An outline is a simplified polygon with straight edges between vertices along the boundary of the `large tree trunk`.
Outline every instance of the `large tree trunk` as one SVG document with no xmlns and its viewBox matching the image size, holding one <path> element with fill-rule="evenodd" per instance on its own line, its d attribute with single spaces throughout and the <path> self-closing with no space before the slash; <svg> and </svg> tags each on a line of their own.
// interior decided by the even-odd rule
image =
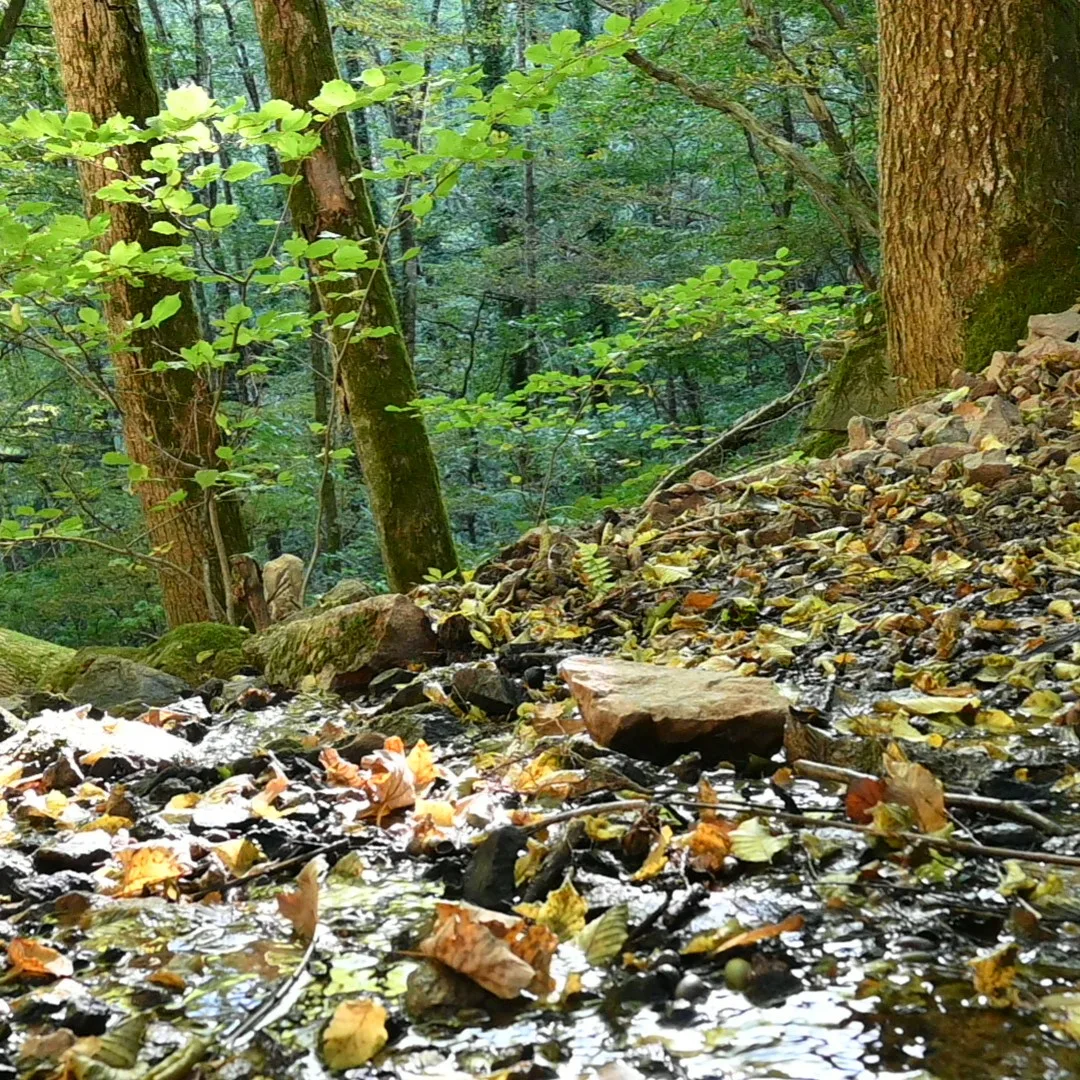
<svg viewBox="0 0 1080 1080">
<path fill-rule="evenodd" d="M 403 339 L 384 258 L 377 269 L 366 272 L 359 283 L 366 296 L 359 323 L 370 327 L 393 326 L 398 331 L 384 337 L 364 338 L 355 332 L 337 331 L 338 374 L 345 396 L 389 582 L 393 590 L 403 591 L 420 582 L 429 568 L 451 571 L 458 566 L 434 458 L 422 419 L 412 412 L 387 412 L 387 405 L 403 409 L 417 396 L 415 377 Z M 303 183 L 291 189 L 290 204 L 296 228 L 309 240 L 327 232 L 367 242 L 371 254 L 379 254 L 378 238 L 367 187 L 359 175 L 362 168 L 347 118 L 340 114 L 324 125 L 321 148 L 303 162 Z M 256 18 L 266 60 L 270 85 L 275 96 L 305 108 L 324 83 L 338 77 L 324 0 L 255 0 Z M 332 316 L 356 310 L 358 300 L 339 297 L 341 283 L 317 283 L 323 308 Z"/>
<path fill-rule="evenodd" d="M 160 576 L 165 612 L 171 626 L 217 618 L 226 601 L 220 567 L 230 554 L 247 548 L 238 504 L 231 498 L 219 499 L 213 508 L 193 480 L 196 469 L 213 466 L 218 438 L 209 387 L 189 371 L 152 372 L 153 365 L 199 340 L 199 321 L 188 284 L 146 276 L 140 288 L 121 281 L 111 287 L 105 304 L 107 320 L 118 336 L 136 314 L 148 315 L 156 302 L 171 294 L 179 294 L 182 308 L 160 327 L 134 335 L 136 349 L 114 352 L 117 399 L 121 408 L 128 455 L 149 469 L 150 479 L 137 485 L 151 543 L 176 570 L 163 570 Z M 150 72 L 147 50 L 136 0 L 52 0 L 52 15 L 68 106 L 88 114 L 99 123 L 118 113 L 142 121 L 160 111 L 157 93 Z M 118 241 L 137 242 L 146 250 L 171 241 L 151 231 L 152 217 L 138 204 L 102 204 L 94 193 L 120 174 L 137 174 L 148 151 L 145 143 L 112 151 L 119 171 L 107 170 L 100 159 L 80 163 L 80 177 L 89 214 L 109 213 L 111 225 L 101 244 L 105 250 Z M 186 490 L 186 501 L 168 508 L 157 509 L 172 492 Z M 214 509 L 225 552 L 215 546 L 210 509 Z"/>
<path fill-rule="evenodd" d="M 995 349 L 1013 348 L 1030 314 L 1069 306 L 1080 288 L 1080 226 L 1080 20 L 1069 0 L 879 0 L 882 114 L 881 170 L 884 282 L 890 361 L 906 397 L 945 383 L 954 367 L 983 364 Z"/>
</svg>

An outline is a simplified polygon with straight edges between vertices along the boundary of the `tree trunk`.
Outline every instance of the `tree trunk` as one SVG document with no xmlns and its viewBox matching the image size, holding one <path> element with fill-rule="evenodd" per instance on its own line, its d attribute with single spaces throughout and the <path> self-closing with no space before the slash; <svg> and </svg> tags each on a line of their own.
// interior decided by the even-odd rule
<svg viewBox="0 0 1080 1080">
<path fill-rule="evenodd" d="M 21 634 L 4 628 L 0 628 L 0 697 L 33 690 L 48 671 L 72 657 L 75 650 Z"/>
<path fill-rule="evenodd" d="M 291 189 L 290 203 L 296 226 L 309 241 L 326 232 L 367 242 L 372 255 L 382 254 L 378 269 L 364 272 L 359 281 L 365 299 L 358 324 L 371 327 L 394 326 L 394 334 L 366 339 L 356 331 L 338 331 L 335 336 L 339 378 L 344 391 L 390 587 L 401 592 L 420 582 L 428 569 L 454 570 L 457 562 L 433 454 L 422 419 L 411 411 L 389 412 L 387 406 L 403 409 L 418 395 L 414 374 L 402 337 L 383 252 L 378 249 L 375 223 L 348 119 L 340 114 L 323 127 L 321 148 L 302 164 L 304 183 Z M 270 85 L 275 96 L 302 107 L 318 94 L 323 83 L 339 77 L 332 49 L 331 33 L 323 0 L 255 0 L 256 22 L 266 58 Z M 357 310 L 357 300 L 336 296 L 342 285 L 318 282 L 321 303 L 330 316 Z"/>
<path fill-rule="evenodd" d="M 0 19 L 0 61 L 4 61 L 8 49 L 17 31 L 19 22 L 26 5 L 26 0 L 8 0 L 8 3 Z"/>
<path fill-rule="evenodd" d="M 154 304 L 169 294 L 179 294 L 182 308 L 159 328 L 141 332 L 132 339 L 136 348 L 114 352 L 116 395 L 122 414 L 128 456 L 149 469 L 151 479 L 137 485 L 151 543 L 177 569 L 163 570 L 160 576 L 164 607 L 170 625 L 209 620 L 224 609 L 226 584 L 219 569 L 223 557 L 247 548 L 238 503 L 229 497 L 218 501 L 217 523 L 227 551 L 216 550 L 206 494 L 193 483 L 194 471 L 214 465 L 218 433 L 209 386 L 189 371 L 152 372 L 152 366 L 199 340 L 198 319 L 188 284 L 147 276 L 140 288 L 123 281 L 111 286 L 105 305 L 108 323 L 118 335 L 136 314 L 148 316 Z M 98 124 L 118 113 L 143 121 L 160 110 L 136 0 L 53 0 L 52 15 L 68 106 L 89 114 Z M 79 164 L 80 178 L 89 214 L 108 213 L 112 223 L 101 244 L 105 250 L 118 241 L 139 242 L 145 250 L 171 241 L 151 231 L 152 217 L 138 204 L 102 204 L 94 194 L 118 174 L 137 174 L 148 151 L 145 143 L 113 150 L 119 173 L 105 168 L 101 158 Z M 188 494 L 185 502 L 158 510 L 167 496 L 181 488 Z"/>
<path fill-rule="evenodd" d="M 1080 283 L 1080 157 L 1080 20 L 1065 0 L 879 0 L 882 119 L 881 168 L 884 286 L 890 364 L 905 398 L 946 383 L 953 368 L 986 363 L 994 350 L 1014 348 L 1030 314 L 1060 309 L 1074 302 Z"/>
<path fill-rule="evenodd" d="M 328 429 L 325 433 L 315 438 L 315 450 L 320 459 L 324 449 L 333 449 L 337 423 L 331 409 L 334 389 L 332 379 L 333 365 L 331 352 L 320 325 L 311 336 L 310 349 L 313 397 L 314 401 L 313 416 L 316 423 Z M 332 469 L 320 460 L 318 464 L 321 474 L 319 497 L 319 526 L 318 545 L 320 551 L 333 554 L 340 550 L 342 542 L 335 481 Z M 320 309 L 317 291 L 313 283 L 310 289 L 310 303 L 312 312 L 317 313 Z"/>
</svg>

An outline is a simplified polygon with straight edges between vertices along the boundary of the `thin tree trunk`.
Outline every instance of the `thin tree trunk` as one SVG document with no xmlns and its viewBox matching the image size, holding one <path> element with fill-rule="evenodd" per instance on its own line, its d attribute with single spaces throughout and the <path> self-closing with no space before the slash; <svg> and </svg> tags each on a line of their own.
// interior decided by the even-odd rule
<svg viewBox="0 0 1080 1080">
<path fill-rule="evenodd" d="M 521 239 L 524 277 L 523 316 L 529 321 L 526 330 L 526 346 L 513 355 L 514 368 L 510 383 L 516 388 L 523 386 L 539 368 L 536 328 L 533 321 L 538 313 L 536 267 L 538 243 L 536 200 L 535 160 L 531 156 L 523 165 Z M 531 12 L 527 0 L 517 0 L 516 23 L 516 61 L 518 69 L 524 73 L 527 65 L 526 53 L 531 35 Z"/>
<path fill-rule="evenodd" d="M 153 365 L 199 340 L 198 319 L 188 284 L 146 276 L 141 287 L 120 281 L 110 288 L 105 304 L 107 322 L 119 334 L 136 314 L 148 316 L 154 304 L 169 294 L 179 294 L 182 308 L 161 327 L 135 335 L 134 346 L 113 354 L 117 397 L 123 416 L 125 440 L 129 457 L 148 468 L 151 478 L 137 485 L 152 543 L 178 571 L 162 570 L 160 577 L 165 611 L 171 625 L 214 618 L 224 607 L 225 591 L 207 509 L 207 496 L 192 481 L 196 469 L 213 466 L 218 438 L 209 386 L 189 371 L 152 372 Z M 118 113 L 143 121 L 160 110 L 136 0 L 53 0 L 53 22 L 68 106 L 87 113 L 98 123 Z M 101 204 L 94 193 L 118 175 L 96 159 L 79 164 L 80 177 L 89 214 L 108 212 L 111 224 L 101 243 L 104 251 L 117 241 L 136 242 L 146 249 L 170 242 L 152 231 L 153 218 L 138 204 Z M 218 517 L 227 555 L 246 549 L 246 540 L 237 502 L 221 498 Z M 146 143 L 113 150 L 120 173 L 138 174 L 147 150 Z M 188 497 L 182 504 L 161 508 L 165 497 L 182 488 Z M 192 585 L 192 580 L 209 580 L 216 601 Z"/>
<path fill-rule="evenodd" d="M 227 0 L 218 0 L 224 17 L 228 39 L 235 55 L 237 64 L 252 110 L 257 111 L 262 107 L 261 96 L 253 67 L 251 63 L 243 37 L 239 33 L 234 14 Z M 272 176 L 281 172 L 280 161 L 276 150 L 268 145 L 265 149 L 267 169 Z"/>
<path fill-rule="evenodd" d="M 173 52 L 173 44 L 158 0 L 147 0 L 147 6 L 153 20 L 159 43 L 163 49 L 164 53 L 162 60 L 163 76 L 167 87 L 171 89 L 177 87 L 178 83 L 172 68 L 171 59 Z"/>
<path fill-rule="evenodd" d="M 325 427 L 332 423 L 330 406 L 333 392 L 333 364 L 330 349 L 320 326 L 311 338 L 311 363 L 314 406 L 313 413 L 315 422 Z M 321 475 L 319 498 L 319 550 L 326 553 L 335 553 L 341 549 L 341 536 L 335 480 L 331 469 L 323 469 L 323 462 L 319 461 Z M 324 450 L 333 446 L 333 433 L 316 436 L 316 452 L 321 455 Z M 310 289 L 310 305 L 313 313 L 319 313 L 320 303 L 316 288 L 313 282 Z"/>
<path fill-rule="evenodd" d="M 890 364 L 906 397 L 945 383 L 955 367 L 985 364 L 994 350 L 1014 348 L 1030 314 L 1063 308 L 1074 301 L 1080 286 L 1080 156 L 1080 22 L 1074 5 L 1063 0 L 880 0 L 882 93 L 881 173 L 884 285 Z"/>
<path fill-rule="evenodd" d="M 26 5 L 26 0 L 8 0 L 8 3 L 0 19 L 0 62 L 4 61 L 8 49 L 18 29 L 18 24 Z"/>
<path fill-rule="evenodd" d="M 415 376 L 404 343 L 367 190 L 348 120 L 341 114 L 323 126 L 321 148 L 302 163 L 303 183 L 291 189 L 293 221 L 309 240 L 327 232 L 366 242 L 372 255 L 381 254 L 379 268 L 364 272 L 358 282 L 366 297 L 356 330 L 337 330 L 338 377 L 343 388 L 391 589 L 403 591 L 420 582 L 430 567 L 449 572 L 458 566 L 432 451 L 422 419 L 406 407 L 417 395 Z M 324 0 L 255 0 L 256 20 L 267 63 L 271 89 L 276 96 L 301 107 L 317 95 L 323 83 L 338 77 Z M 357 300 L 339 297 L 340 284 L 318 282 L 322 307 L 331 316 L 357 311 Z M 395 332 L 382 337 L 363 338 L 360 327 L 394 326 Z M 391 413 L 386 406 L 407 410 Z"/>
</svg>

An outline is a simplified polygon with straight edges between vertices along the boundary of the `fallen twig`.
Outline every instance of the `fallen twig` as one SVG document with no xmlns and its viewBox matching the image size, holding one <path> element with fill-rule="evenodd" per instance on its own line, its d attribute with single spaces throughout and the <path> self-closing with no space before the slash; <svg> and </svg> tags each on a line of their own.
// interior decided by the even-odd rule
<svg viewBox="0 0 1080 1080">
<path fill-rule="evenodd" d="M 976 810 L 993 816 L 1031 825 L 1049 836 L 1063 836 L 1071 834 L 1069 830 L 1020 802 L 996 799 L 967 793 L 953 792 L 946 790 L 944 794 L 945 804 L 951 807 Z M 803 777 L 815 780 L 848 783 L 854 780 L 873 780 L 881 778 L 866 773 L 808 760 L 799 760 L 793 764 L 794 772 Z"/>
</svg>

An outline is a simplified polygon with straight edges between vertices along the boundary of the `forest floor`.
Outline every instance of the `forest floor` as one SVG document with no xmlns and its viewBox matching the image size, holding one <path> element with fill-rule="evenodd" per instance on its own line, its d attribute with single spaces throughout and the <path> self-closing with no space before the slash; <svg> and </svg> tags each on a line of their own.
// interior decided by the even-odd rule
<svg viewBox="0 0 1080 1080">
<path fill-rule="evenodd" d="M 464 583 L 425 586 L 414 594 L 458 650 L 443 667 L 386 673 L 353 702 L 246 687 L 208 712 L 197 698 L 124 722 L 72 709 L 16 724 L 0 753 L 0 935 L 10 943 L 0 991 L 0 1075 L 151 1078 L 333 1076 L 564 1078 L 1053 1078 L 1080 1075 L 1080 524 L 1080 415 L 1072 411 L 1080 376 L 1079 323 L 1035 322 L 1030 346 L 880 425 L 853 424 L 851 449 L 822 463 L 792 461 L 733 480 L 698 474 L 641 510 L 612 516 L 586 535 L 537 530 Z M 692 671 L 770 680 L 792 706 L 777 753 L 728 763 L 706 740 L 688 751 L 643 740 L 598 746 L 586 696 L 565 682 L 574 656 L 586 669 L 611 657 L 659 666 L 675 682 Z"/>
</svg>

